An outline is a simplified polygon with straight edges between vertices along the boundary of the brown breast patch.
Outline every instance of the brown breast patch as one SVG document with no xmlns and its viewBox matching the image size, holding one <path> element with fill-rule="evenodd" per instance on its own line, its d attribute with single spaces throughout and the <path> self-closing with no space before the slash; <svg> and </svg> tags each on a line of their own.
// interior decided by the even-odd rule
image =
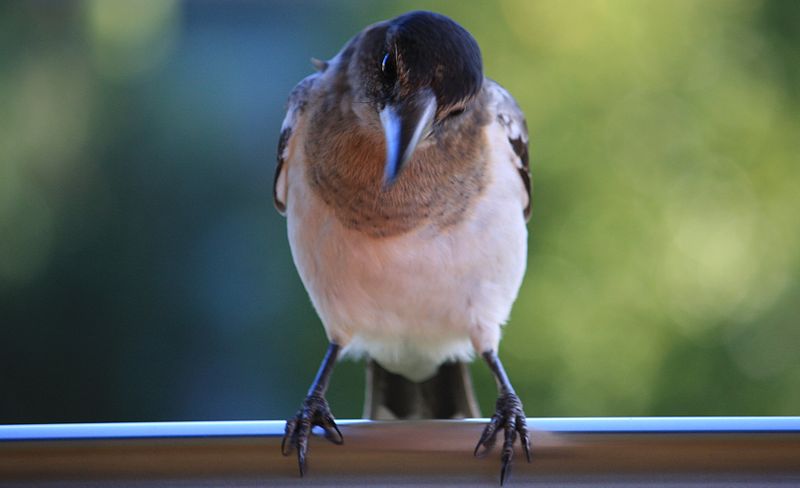
<svg viewBox="0 0 800 488">
<path fill-rule="evenodd" d="M 383 167 L 385 159 L 385 145 L 383 135 L 378 129 L 361 127 L 352 111 L 343 112 L 340 104 L 328 99 L 319 104 L 315 113 L 309 113 L 310 123 L 305 148 L 308 161 L 306 175 L 314 191 L 333 209 L 336 216 L 346 227 L 377 237 L 396 236 L 429 223 L 442 228 L 459 222 L 469 211 L 488 183 L 487 156 L 484 127 L 489 122 L 482 103 L 475 103 L 473 108 L 435 128 L 432 136 L 436 142 L 418 150 L 402 170 L 394 184 L 386 190 L 382 188 Z"/>
</svg>

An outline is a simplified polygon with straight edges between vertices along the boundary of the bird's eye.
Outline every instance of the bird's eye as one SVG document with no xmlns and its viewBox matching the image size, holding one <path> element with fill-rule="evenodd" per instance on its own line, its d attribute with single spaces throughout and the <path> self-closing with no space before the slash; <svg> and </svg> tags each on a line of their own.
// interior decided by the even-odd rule
<svg viewBox="0 0 800 488">
<path fill-rule="evenodd" d="M 389 51 L 383 57 L 380 66 L 381 70 L 384 80 L 384 82 L 390 85 L 396 81 L 396 70 L 395 59 Z"/>
<path fill-rule="evenodd" d="M 386 72 L 387 64 L 387 63 L 389 59 L 389 53 L 386 53 L 382 60 L 381 65 L 381 71 L 385 73 Z"/>
<path fill-rule="evenodd" d="M 452 110 L 447 114 L 447 117 L 453 117 L 458 116 L 464 113 L 465 109 L 464 107 L 460 107 Z"/>
</svg>

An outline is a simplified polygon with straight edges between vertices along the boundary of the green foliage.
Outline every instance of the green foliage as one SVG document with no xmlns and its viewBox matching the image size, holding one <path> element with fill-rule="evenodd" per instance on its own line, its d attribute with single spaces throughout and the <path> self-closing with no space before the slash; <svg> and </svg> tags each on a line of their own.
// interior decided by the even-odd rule
<svg viewBox="0 0 800 488">
<path fill-rule="evenodd" d="M 530 416 L 796 414 L 800 408 L 800 308 L 800 9 L 794 1 L 505 1 L 497 3 L 439 1 L 213 5 L 154 1 L 121 7 L 112 2 L 8 3 L 0 7 L 0 366 L 0 388 L 10 398 L 0 403 L 0 422 L 285 417 L 295 409 L 323 353 L 325 337 L 292 267 L 283 222 L 271 209 L 269 187 L 283 103 L 292 85 L 309 72 L 308 57 L 329 57 L 361 26 L 417 7 L 443 12 L 464 24 L 482 45 L 487 75 L 509 88 L 529 117 L 534 192 L 528 272 L 500 350 Z M 334 376 L 330 402 L 339 417 L 360 416 L 362 373 L 357 365 L 343 365 Z M 486 412 L 494 401 L 493 387 L 482 364 L 473 366 Z"/>
</svg>

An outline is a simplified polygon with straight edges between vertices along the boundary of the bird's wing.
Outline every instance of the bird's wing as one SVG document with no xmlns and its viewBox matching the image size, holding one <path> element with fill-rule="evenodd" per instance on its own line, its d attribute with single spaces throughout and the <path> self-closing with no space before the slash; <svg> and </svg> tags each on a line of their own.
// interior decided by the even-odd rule
<svg viewBox="0 0 800 488">
<path fill-rule="evenodd" d="M 291 154 L 294 149 L 293 136 L 299 120 L 305 109 L 314 83 L 318 77 L 318 73 L 314 73 L 301 81 L 291 92 L 287 105 L 287 112 L 282 124 L 277 151 L 277 162 L 273 185 L 273 199 L 275 207 L 281 215 L 285 215 L 288 189 L 286 173 L 286 167 L 287 161 L 291 160 Z"/>
<path fill-rule="evenodd" d="M 494 109 L 498 123 L 502 126 L 507 136 L 509 143 L 517 157 L 514 162 L 527 192 L 528 198 L 523 211 L 526 220 L 530 218 L 531 202 L 531 192 L 532 188 L 529 161 L 528 143 L 529 141 L 526 121 L 523 112 L 510 94 L 499 84 L 491 80 L 487 80 L 487 85 L 490 96 L 490 102 Z"/>
</svg>

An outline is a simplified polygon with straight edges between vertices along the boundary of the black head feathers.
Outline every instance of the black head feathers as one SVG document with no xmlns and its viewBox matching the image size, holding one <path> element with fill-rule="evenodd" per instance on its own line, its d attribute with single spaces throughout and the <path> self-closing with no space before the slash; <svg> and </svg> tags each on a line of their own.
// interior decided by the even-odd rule
<svg viewBox="0 0 800 488">
<path fill-rule="evenodd" d="M 479 46 L 470 33 L 450 18 L 433 12 L 415 11 L 397 17 L 366 32 L 360 40 L 363 45 L 358 61 L 361 77 L 366 81 L 368 97 L 378 105 L 392 103 L 425 90 L 432 90 L 436 98 L 438 116 L 459 110 L 481 91 L 483 80 L 482 58 Z"/>
</svg>

